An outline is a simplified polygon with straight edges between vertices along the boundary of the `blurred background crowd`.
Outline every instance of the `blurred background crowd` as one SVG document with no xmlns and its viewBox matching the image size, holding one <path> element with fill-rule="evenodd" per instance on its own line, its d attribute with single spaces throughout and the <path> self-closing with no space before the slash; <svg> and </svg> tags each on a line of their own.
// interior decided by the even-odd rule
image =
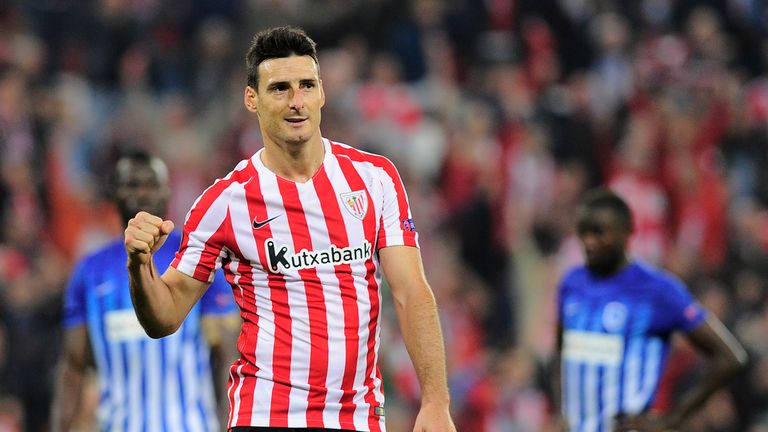
<svg viewBox="0 0 768 432">
<path fill-rule="evenodd" d="M 547 371 L 554 344 L 554 292 L 564 270 L 582 259 L 572 226 L 575 206 L 585 189 L 606 184 L 625 195 L 635 213 L 636 229 L 631 248 L 636 256 L 669 269 L 686 281 L 697 298 L 727 324 L 751 352 L 750 368 L 691 421 L 689 431 L 768 431 L 768 3 L 761 0 L 249 0 L 56 0 L 34 1 L 0 1 L 0 431 L 46 431 L 54 368 L 59 354 L 62 294 L 75 259 L 123 232 L 102 187 L 115 156 L 130 146 L 148 149 L 168 162 L 172 175 L 171 219 L 180 224 L 194 199 L 210 182 L 261 147 L 257 121 L 243 109 L 244 54 L 254 32 L 274 25 L 299 24 L 319 43 L 322 77 L 327 99 L 321 128 L 326 137 L 393 158 L 406 182 L 429 278 L 439 304 L 448 355 L 453 411 L 460 431 L 552 431 Z M 388 398 L 387 416 L 389 432 L 406 431 L 418 407 L 418 385 L 397 331 L 393 309 L 387 305 L 381 354 Z M 700 372 L 701 359 L 678 340 L 655 410 L 663 410 Z"/>
</svg>

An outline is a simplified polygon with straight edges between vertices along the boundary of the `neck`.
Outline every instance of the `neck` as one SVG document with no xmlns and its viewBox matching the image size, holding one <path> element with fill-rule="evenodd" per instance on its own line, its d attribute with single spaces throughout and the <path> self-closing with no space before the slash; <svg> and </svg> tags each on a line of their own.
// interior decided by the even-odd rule
<svg viewBox="0 0 768 432">
<path fill-rule="evenodd" d="M 261 160 L 268 169 L 279 176 L 292 181 L 303 183 L 311 179 L 319 169 L 323 162 L 325 151 L 321 136 L 317 136 L 317 139 L 313 139 L 302 143 L 278 143 L 265 140 Z"/>
<path fill-rule="evenodd" d="M 595 274 L 602 277 L 607 277 L 615 275 L 619 273 L 628 265 L 630 261 L 626 254 L 622 254 L 620 258 L 613 262 L 604 266 L 598 267 L 589 267 L 590 271 Z"/>
</svg>

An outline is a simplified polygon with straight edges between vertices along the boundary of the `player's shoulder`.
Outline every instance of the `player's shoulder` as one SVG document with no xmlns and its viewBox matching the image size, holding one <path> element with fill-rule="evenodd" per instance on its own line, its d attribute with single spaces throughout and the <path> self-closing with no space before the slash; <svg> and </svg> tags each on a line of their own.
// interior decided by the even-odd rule
<svg viewBox="0 0 768 432">
<path fill-rule="evenodd" d="M 582 265 L 576 265 L 567 270 L 563 275 L 561 279 L 561 288 L 565 288 L 571 286 L 580 286 L 586 284 L 590 274 L 586 266 Z"/>
<path fill-rule="evenodd" d="M 78 261 L 78 266 L 99 265 L 102 263 L 118 259 L 124 260 L 126 257 L 124 242 L 121 236 L 110 241 L 106 244 L 98 248 L 83 255 Z"/>
<path fill-rule="evenodd" d="M 353 162 L 369 164 L 374 167 L 388 171 L 395 168 L 394 164 L 390 159 L 385 156 L 378 154 L 361 150 L 344 143 L 328 140 L 333 155 L 338 158 L 347 158 Z"/>
<path fill-rule="evenodd" d="M 256 175 L 256 170 L 252 160 L 255 155 L 253 157 L 241 160 L 226 176 L 217 178 L 204 190 L 195 202 L 192 211 L 202 208 L 206 208 L 210 203 L 229 195 L 232 189 L 231 186 L 238 184 L 244 184 L 251 180 Z"/>
<path fill-rule="evenodd" d="M 181 243 L 182 237 L 182 233 L 177 229 L 175 229 L 169 233 L 166 239 L 161 248 L 161 250 L 166 250 L 174 255 L 178 248 Z"/>
<path fill-rule="evenodd" d="M 638 282 L 642 282 L 647 285 L 661 287 L 659 288 L 677 287 L 681 288 L 685 285 L 679 277 L 664 269 L 640 260 L 636 260 L 631 263 L 634 274 L 634 279 Z"/>
<path fill-rule="evenodd" d="M 233 183 L 245 183 L 251 179 L 255 175 L 256 171 L 253 161 L 253 157 L 259 157 L 255 154 L 249 158 L 244 159 L 238 162 L 232 170 L 225 176 L 215 180 L 214 184 L 222 182 Z"/>
</svg>

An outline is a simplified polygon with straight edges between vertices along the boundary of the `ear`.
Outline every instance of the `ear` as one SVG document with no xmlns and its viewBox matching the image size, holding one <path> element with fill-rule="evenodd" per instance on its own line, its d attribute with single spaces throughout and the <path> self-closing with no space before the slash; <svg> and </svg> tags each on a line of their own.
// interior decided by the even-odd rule
<svg viewBox="0 0 768 432">
<path fill-rule="evenodd" d="M 258 95 L 257 91 L 250 86 L 246 86 L 244 93 L 244 104 L 248 111 L 255 113 L 258 113 L 257 106 L 258 99 Z"/>
<path fill-rule="evenodd" d="M 325 95 L 323 87 L 322 80 L 320 79 L 319 78 L 318 82 L 320 93 L 321 100 L 320 107 L 323 107 L 325 103 Z"/>
</svg>

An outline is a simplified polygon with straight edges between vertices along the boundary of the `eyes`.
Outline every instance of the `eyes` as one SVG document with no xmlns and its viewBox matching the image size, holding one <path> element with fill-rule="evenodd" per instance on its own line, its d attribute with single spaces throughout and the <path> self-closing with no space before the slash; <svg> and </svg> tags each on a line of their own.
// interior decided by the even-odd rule
<svg viewBox="0 0 768 432">
<path fill-rule="evenodd" d="M 576 230 L 578 237 L 583 237 L 589 235 L 601 236 L 606 233 L 606 228 L 603 224 L 596 223 L 589 221 L 582 221 L 577 224 Z"/>
<path fill-rule="evenodd" d="M 291 89 L 291 84 L 287 82 L 278 82 L 268 86 L 268 92 L 278 95 L 286 93 Z M 303 80 L 299 82 L 299 87 L 300 89 L 309 91 L 317 87 L 317 83 L 313 80 Z"/>
</svg>

